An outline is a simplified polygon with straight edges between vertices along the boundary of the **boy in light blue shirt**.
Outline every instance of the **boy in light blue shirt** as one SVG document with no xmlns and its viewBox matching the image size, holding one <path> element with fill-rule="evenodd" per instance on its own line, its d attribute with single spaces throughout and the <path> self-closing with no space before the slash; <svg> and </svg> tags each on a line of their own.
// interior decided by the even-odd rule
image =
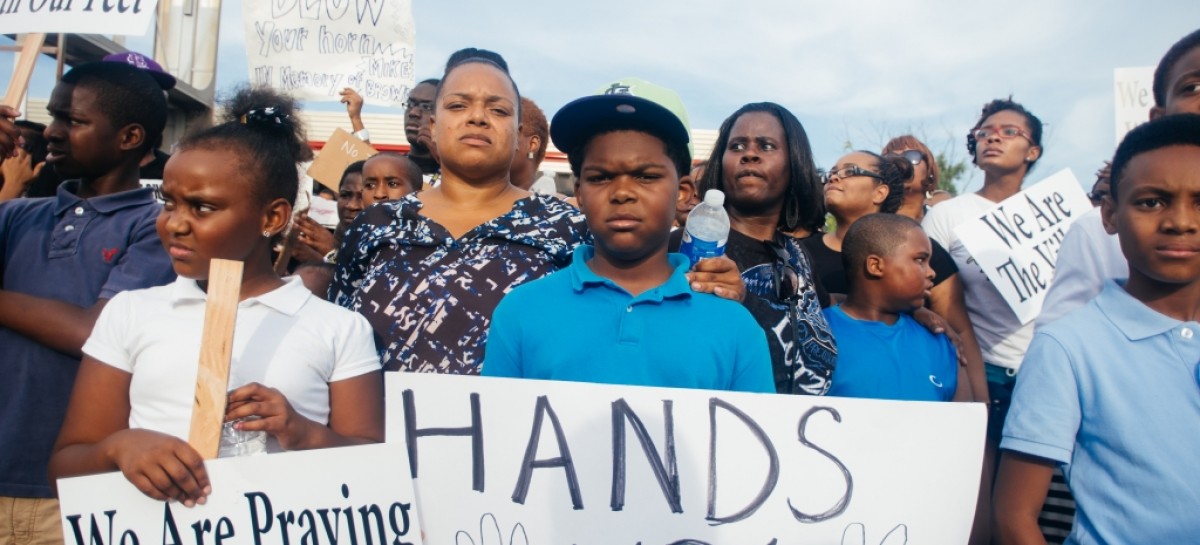
<svg viewBox="0 0 1200 545">
<path fill-rule="evenodd" d="M 1113 158 L 1110 194 L 1103 201 L 1101 212 L 1107 232 L 1117 235 L 1130 268 L 1128 281 L 1109 281 L 1101 293 L 1086 306 L 1038 330 L 1024 360 L 1000 446 L 1003 451 L 995 493 L 996 532 L 1000 543 L 1037 543 L 1042 539 L 1036 520 L 1055 466 L 1063 465 L 1077 505 L 1076 522 L 1066 543 L 1193 543 L 1200 534 L 1200 465 L 1195 462 L 1200 444 L 1200 256 L 1200 114 L 1178 114 L 1157 119 L 1128 132 Z M 1200 75 L 1194 75 L 1194 86 L 1200 86 Z"/>
<path fill-rule="evenodd" d="M 932 254 L 931 243 L 918 223 L 907 217 L 888 213 L 867 215 L 855 222 L 845 236 L 842 255 L 850 290 L 844 303 L 823 311 L 839 346 L 839 360 L 828 396 L 920 401 L 970 400 L 969 386 L 962 367 L 958 365 L 954 348 L 944 335 L 935 335 L 908 314 L 922 306 L 933 284 L 934 272 L 929 263 Z"/>
<path fill-rule="evenodd" d="M 765 334 L 741 304 L 710 294 L 693 292 L 686 277 L 690 262 L 683 255 L 667 253 L 681 176 L 689 171 L 688 131 L 677 115 L 657 102 L 629 94 L 607 94 L 581 98 L 561 108 L 551 124 L 551 138 L 558 149 L 566 150 L 576 181 L 576 197 L 596 244 L 577 248 L 569 268 L 516 288 L 501 301 L 493 316 L 482 374 L 492 376 L 758 392 L 775 392 Z M 535 326 L 528 317 L 541 317 L 553 327 Z"/>
</svg>

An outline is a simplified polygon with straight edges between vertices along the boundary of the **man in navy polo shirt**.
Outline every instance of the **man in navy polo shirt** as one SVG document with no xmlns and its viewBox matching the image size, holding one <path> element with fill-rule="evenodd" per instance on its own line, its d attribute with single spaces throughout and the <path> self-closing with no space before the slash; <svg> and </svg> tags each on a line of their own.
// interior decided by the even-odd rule
<svg viewBox="0 0 1200 545">
<path fill-rule="evenodd" d="M 56 198 L 20 199 L 0 203 L 0 377 L 0 470 L 0 542 L 63 543 L 58 508 L 47 479 L 47 462 L 62 422 L 80 358 L 80 350 L 105 302 L 119 291 L 162 285 L 174 279 L 170 262 L 155 232 L 155 222 L 160 209 L 150 189 L 139 189 L 139 164 L 154 142 L 158 142 L 166 122 L 166 102 L 161 89 L 149 75 L 133 66 L 116 63 L 92 63 L 71 69 L 53 91 L 47 107 L 54 121 L 44 132 L 49 143 L 48 165 L 69 181 L 58 188 Z M 9 119 L 0 118 L 0 134 L 11 134 Z"/>
</svg>

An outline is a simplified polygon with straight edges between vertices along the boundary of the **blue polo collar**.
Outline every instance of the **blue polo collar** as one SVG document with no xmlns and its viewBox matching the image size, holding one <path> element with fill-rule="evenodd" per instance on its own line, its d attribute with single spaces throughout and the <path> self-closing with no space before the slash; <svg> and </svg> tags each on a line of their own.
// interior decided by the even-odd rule
<svg viewBox="0 0 1200 545">
<path fill-rule="evenodd" d="M 299 312 L 312 294 L 303 284 L 299 276 L 294 276 L 286 279 L 284 285 L 267 293 L 241 301 L 240 306 L 255 303 L 264 305 L 288 316 L 292 316 Z M 172 296 L 175 303 L 192 302 L 205 302 L 207 293 L 200 289 L 196 280 L 182 277 L 178 277 L 172 287 Z"/>
<path fill-rule="evenodd" d="M 85 199 L 78 197 L 78 191 L 81 184 L 80 180 L 70 180 L 61 184 L 57 189 L 55 205 L 55 215 L 60 216 L 72 208 L 84 203 L 101 214 L 110 214 L 121 209 L 156 202 L 153 197 L 153 191 L 149 188 L 142 188 Z"/>
<path fill-rule="evenodd" d="M 1109 279 L 1096 299 L 1096 304 L 1104 315 L 1131 341 L 1142 340 L 1168 332 L 1185 323 L 1155 311 L 1128 293 L 1114 280 Z"/>
<path fill-rule="evenodd" d="M 636 301 L 645 301 L 660 302 L 665 299 L 684 297 L 691 297 L 692 291 L 689 282 L 685 275 L 689 269 L 690 261 L 680 253 L 668 253 L 668 260 L 673 268 L 673 272 L 666 282 L 655 288 L 647 291 L 636 297 Z M 578 245 L 573 253 L 572 262 L 569 268 L 573 288 L 578 294 L 588 288 L 603 285 L 624 292 L 625 290 L 609 279 L 596 274 L 586 263 L 595 256 L 594 245 Z"/>
</svg>

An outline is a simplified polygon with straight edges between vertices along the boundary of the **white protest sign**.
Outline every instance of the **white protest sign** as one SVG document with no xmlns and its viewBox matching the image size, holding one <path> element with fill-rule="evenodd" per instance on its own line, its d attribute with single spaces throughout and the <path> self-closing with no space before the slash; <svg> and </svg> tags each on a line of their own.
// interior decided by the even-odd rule
<svg viewBox="0 0 1200 545">
<path fill-rule="evenodd" d="M 1149 120 L 1149 111 L 1154 105 L 1154 99 L 1152 90 L 1154 66 L 1130 68 L 1118 68 L 1114 70 L 1114 97 L 1116 128 L 1116 143 L 1120 142 L 1128 131 Z"/>
<path fill-rule="evenodd" d="M 179 545 L 306 544 L 397 545 L 421 543 L 421 534 L 403 447 L 396 445 L 368 445 L 360 446 L 211 460 L 204 462 L 213 488 L 206 504 L 188 508 L 180 504 L 154 501 L 133 487 L 120 472 L 59 480 L 59 489 L 64 541 L 68 545 L 133 545 L 155 543 Z"/>
<path fill-rule="evenodd" d="M 1023 324 L 1033 320 L 1039 313 L 1052 279 L 1061 242 L 1071 224 L 1080 216 L 1094 207 L 1069 169 L 1064 169 L 1000 203 L 977 219 L 963 223 L 955 228 L 955 233 Z"/>
<path fill-rule="evenodd" d="M 823 543 L 902 543 L 965 544 L 973 522 L 987 418 L 982 404 L 904 402 L 704 391 L 407 373 L 387 373 L 388 441 L 407 445 L 411 457 L 422 526 L 428 543 L 463 545 L 488 543 L 605 545 Z"/>
<path fill-rule="evenodd" d="M 157 6 L 157 0 L 0 0 L 0 34 L 35 33 L 81 33 L 142 36 L 146 34 Z"/>
<path fill-rule="evenodd" d="M 272 0 L 268 1 L 243 1 L 243 10 L 250 81 L 254 84 L 271 86 L 303 99 L 336 101 L 342 88 L 351 87 L 358 91 L 366 103 L 385 106 L 403 102 L 415 82 L 414 66 L 415 32 L 410 0 Z"/>
</svg>

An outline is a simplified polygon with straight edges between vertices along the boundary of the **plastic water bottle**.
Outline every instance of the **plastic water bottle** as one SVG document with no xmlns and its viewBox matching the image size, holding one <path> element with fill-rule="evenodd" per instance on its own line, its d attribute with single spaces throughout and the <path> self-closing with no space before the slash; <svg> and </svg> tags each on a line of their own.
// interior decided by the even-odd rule
<svg viewBox="0 0 1200 545">
<path fill-rule="evenodd" d="M 706 193 L 702 202 L 689 213 L 684 229 L 680 253 L 688 257 L 693 267 L 702 259 L 723 256 L 730 228 L 730 220 L 723 206 L 725 198 L 724 192 L 710 188 Z"/>
</svg>

